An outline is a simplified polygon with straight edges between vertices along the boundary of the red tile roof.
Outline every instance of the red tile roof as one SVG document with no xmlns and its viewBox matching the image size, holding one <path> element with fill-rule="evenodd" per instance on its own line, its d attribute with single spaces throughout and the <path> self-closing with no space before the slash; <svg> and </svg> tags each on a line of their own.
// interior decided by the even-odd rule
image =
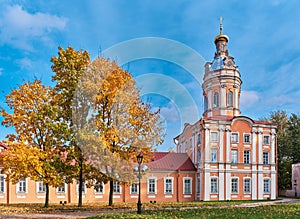
<svg viewBox="0 0 300 219">
<path fill-rule="evenodd" d="M 152 170 L 158 170 L 177 171 L 196 171 L 196 169 L 189 156 L 185 153 L 165 152 L 154 152 L 154 157 L 151 162 L 146 165 Z"/>
</svg>

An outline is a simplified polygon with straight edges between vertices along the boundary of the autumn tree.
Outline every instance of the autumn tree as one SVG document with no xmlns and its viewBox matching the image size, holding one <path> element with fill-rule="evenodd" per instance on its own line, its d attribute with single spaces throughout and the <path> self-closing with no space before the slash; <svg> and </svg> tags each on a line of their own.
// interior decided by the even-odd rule
<svg viewBox="0 0 300 219">
<path fill-rule="evenodd" d="M 55 75 L 51 78 L 55 83 L 54 92 L 56 104 L 60 109 L 61 114 L 59 115 L 61 119 L 69 124 L 69 129 L 63 134 L 67 142 L 69 142 L 68 146 L 68 160 L 70 161 L 69 168 L 65 175 L 70 179 L 75 178 L 79 185 L 79 191 L 78 206 L 82 207 L 82 194 L 84 183 L 85 181 L 89 188 L 94 180 L 100 181 L 104 181 L 106 180 L 105 176 L 97 169 L 87 163 L 83 154 L 82 153 L 80 145 L 75 141 L 74 137 L 78 129 L 84 125 L 88 114 L 88 101 L 83 94 L 78 91 L 75 98 L 75 91 L 78 85 L 80 79 L 90 62 L 90 56 L 88 52 L 83 50 L 77 51 L 69 46 L 65 49 L 59 47 L 58 55 L 51 58 L 52 65 L 51 67 Z M 80 123 L 73 123 L 73 112 L 80 116 Z M 81 113 L 75 113 L 79 111 Z"/>
<path fill-rule="evenodd" d="M 60 171 L 64 168 L 64 136 L 60 133 L 65 133 L 69 126 L 58 118 L 58 108 L 53 105 L 53 91 L 50 87 L 42 85 L 40 81 L 36 80 L 33 82 L 26 82 L 13 90 L 6 97 L 6 102 L 10 109 L 10 113 L 2 108 L 2 115 L 4 119 L 1 123 L 7 127 L 14 127 L 16 133 L 8 135 L 8 139 L 5 143 L 9 146 L 1 155 L 2 163 L 5 166 L 3 172 L 8 174 L 8 179 L 15 183 L 20 179 L 28 177 L 35 181 L 42 181 L 46 187 L 45 207 L 49 206 L 49 186 L 57 187 L 61 185 L 63 181 L 63 176 Z"/>
<path fill-rule="evenodd" d="M 113 205 L 113 185 L 114 181 L 129 181 L 133 178 L 132 162 L 136 161 L 136 157 L 139 153 L 143 153 L 146 159 L 152 156 L 151 152 L 154 146 L 162 143 L 162 127 L 160 121 L 159 112 L 152 112 L 149 104 L 145 103 L 141 100 L 139 91 L 135 86 L 135 82 L 130 73 L 122 69 L 115 63 L 100 57 L 89 65 L 89 67 L 81 79 L 77 91 L 84 94 L 89 103 L 89 114 L 88 119 L 84 126 L 79 129 L 77 135 L 77 141 L 81 142 L 83 152 L 92 164 L 105 173 L 110 178 L 109 205 Z M 73 116 L 79 117 L 74 119 L 77 123 L 81 123 L 80 117 L 75 113 Z"/>
</svg>

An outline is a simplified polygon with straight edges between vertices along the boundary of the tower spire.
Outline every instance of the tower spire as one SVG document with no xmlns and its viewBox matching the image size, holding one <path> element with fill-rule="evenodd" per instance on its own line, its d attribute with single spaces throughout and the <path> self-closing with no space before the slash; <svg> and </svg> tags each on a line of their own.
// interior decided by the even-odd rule
<svg viewBox="0 0 300 219">
<path fill-rule="evenodd" d="M 224 19 L 221 15 L 219 18 L 220 24 L 220 36 L 222 33 L 223 27 L 222 22 Z"/>
</svg>

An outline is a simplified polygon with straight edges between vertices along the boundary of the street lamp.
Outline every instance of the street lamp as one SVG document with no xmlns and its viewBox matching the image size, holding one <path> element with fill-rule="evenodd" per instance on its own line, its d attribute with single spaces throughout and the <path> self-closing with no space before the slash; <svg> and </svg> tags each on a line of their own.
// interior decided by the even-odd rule
<svg viewBox="0 0 300 219">
<path fill-rule="evenodd" d="M 294 180 L 294 185 L 295 193 L 295 197 L 297 197 L 297 180 Z"/>
<path fill-rule="evenodd" d="M 137 213 L 140 214 L 141 214 L 142 210 L 141 195 L 141 164 L 143 159 L 143 155 L 140 153 L 141 154 L 137 155 L 138 168 L 138 172 L 139 186 L 138 202 L 137 205 Z"/>
</svg>

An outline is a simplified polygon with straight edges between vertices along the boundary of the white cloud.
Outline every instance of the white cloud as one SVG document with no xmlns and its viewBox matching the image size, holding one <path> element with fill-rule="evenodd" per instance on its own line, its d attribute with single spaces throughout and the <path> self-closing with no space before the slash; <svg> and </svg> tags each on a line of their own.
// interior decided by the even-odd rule
<svg viewBox="0 0 300 219">
<path fill-rule="evenodd" d="M 241 109 L 246 108 L 248 108 L 252 106 L 259 100 L 259 96 L 257 92 L 255 91 L 250 91 L 242 90 L 241 92 L 241 96 L 240 101 Z"/>
<path fill-rule="evenodd" d="M 2 15 L 0 18 L 0 36 L 2 44 L 8 44 L 20 49 L 32 50 L 33 48 L 30 42 L 32 40 L 41 40 L 45 39 L 45 35 L 49 34 L 52 30 L 62 30 L 65 28 L 67 21 L 65 18 L 61 18 L 57 16 L 38 12 L 38 13 L 31 14 L 25 10 L 19 5 L 15 5 L 13 6 L 8 6 L 2 10 Z"/>
<path fill-rule="evenodd" d="M 32 61 L 27 58 L 22 58 L 24 59 L 20 59 L 15 62 L 20 66 L 21 69 L 30 69 L 33 65 Z"/>
<path fill-rule="evenodd" d="M 167 106 L 160 108 L 160 112 L 163 117 L 168 121 L 171 122 L 175 122 L 179 121 L 180 117 L 179 118 L 178 112 L 176 108 L 173 104 L 168 104 Z"/>
</svg>

